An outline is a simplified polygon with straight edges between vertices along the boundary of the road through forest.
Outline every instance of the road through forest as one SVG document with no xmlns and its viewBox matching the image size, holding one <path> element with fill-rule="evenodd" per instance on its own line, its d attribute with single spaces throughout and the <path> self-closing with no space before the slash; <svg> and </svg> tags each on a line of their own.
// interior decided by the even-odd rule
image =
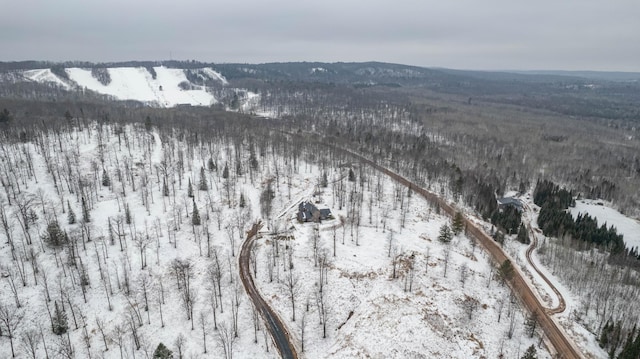
<svg viewBox="0 0 640 359">
<path fill-rule="evenodd" d="M 297 353 L 294 345 L 286 327 L 277 314 L 267 303 L 262 297 L 255 286 L 251 273 L 250 264 L 250 254 L 259 230 L 261 226 L 260 222 L 253 224 L 251 229 L 247 232 L 247 237 L 242 246 L 239 256 L 240 277 L 247 293 L 253 304 L 264 320 L 266 328 L 268 329 L 282 358 L 289 359 L 298 359 Z"/>
<path fill-rule="evenodd" d="M 538 240 L 532 230 L 534 242 L 527 251 L 527 260 L 558 296 L 559 304 L 556 308 L 548 309 L 543 305 L 523 276 L 520 270 L 515 270 L 512 277 L 508 282 L 511 289 L 530 313 L 535 313 L 540 327 L 560 359 L 580 359 L 584 357 L 571 340 L 551 317 L 552 314 L 559 313 L 566 309 L 565 302 L 560 293 L 537 267 L 531 259 L 531 255 Z M 247 238 L 242 245 L 239 258 L 240 270 L 240 276 L 246 291 L 263 318 L 279 351 L 283 358 L 297 358 L 295 347 L 286 327 L 275 312 L 261 296 L 255 286 L 250 270 L 250 254 L 253 243 L 261 224 L 255 223 L 247 234 Z M 422 196 L 427 200 L 435 203 L 451 217 L 455 215 L 456 209 L 434 193 L 427 190 L 367 158 L 342 148 L 341 150 L 360 161 L 389 176 L 396 181 Z M 469 219 L 465 217 L 466 232 L 475 239 L 490 255 L 498 265 L 509 259 L 500 246 L 482 229 Z M 338 149 L 334 144 L 324 144 Z"/>
<path fill-rule="evenodd" d="M 536 263 L 532 259 L 532 255 L 537 246 L 538 240 L 537 235 L 534 231 L 530 223 L 527 224 L 528 229 L 531 234 L 532 238 L 531 245 L 527 249 L 526 254 L 526 258 L 529 264 L 536 272 L 547 284 L 555 294 L 558 299 L 558 304 L 557 307 L 545 309 L 550 314 L 556 314 L 564 312 L 566 309 L 566 303 L 561 293 L 538 267 Z"/>
<path fill-rule="evenodd" d="M 509 284 L 512 290 L 530 313 L 536 313 L 538 322 L 540 326 L 559 358 L 568 359 L 580 359 L 584 357 L 571 340 L 551 317 L 551 314 L 564 311 L 564 300 L 559 292 L 543 274 L 539 272 L 531 260 L 531 253 L 536 246 L 531 246 L 527 256 L 528 260 L 543 278 L 559 296 L 560 306 L 549 310 L 545 308 L 519 270 L 515 270 Z M 451 217 L 455 215 L 456 209 L 434 193 L 427 190 L 367 158 L 342 148 L 343 151 L 389 176 L 396 181 L 422 196 L 427 200 L 435 203 Z M 465 217 L 465 224 L 467 233 L 478 241 L 491 256 L 496 263 L 501 264 L 509 258 L 502 249 L 492 238 L 473 222 Z"/>
</svg>

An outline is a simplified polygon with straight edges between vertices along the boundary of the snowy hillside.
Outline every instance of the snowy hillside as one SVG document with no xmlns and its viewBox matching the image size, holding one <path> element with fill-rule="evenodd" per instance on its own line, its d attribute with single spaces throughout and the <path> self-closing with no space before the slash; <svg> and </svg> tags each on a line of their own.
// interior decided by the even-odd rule
<svg viewBox="0 0 640 359">
<path fill-rule="evenodd" d="M 30 70 L 24 71 L 22 75 L 29 80 L 41 83 L 53 83 L 63 88 L 68 90 L 72 87 L 65 81 L 61 79 L 57 76 L 49 69 L 38 69 L 34 70 Z"/>
<path fill-rule="evenodd" d="M 73 68 L 64 69 L 69 79 L 62 79 L 49 69 L 29 70 L 23 72 L 23 76 L 29 80 L 44 83 L 54 83 L 66 89 L 87 89 L 101 94 L 108 95 L 120 100 L 135 100 L 163 107 L 172 107 L 177 105 L 186 104 L 197 106 L 208 106 L 217 102 L 213 95 L 209 92 L 205 86 L 190 82 L 183 69 L 169 68 L 163 66 L 153 67 L 154 75 L 146 67 L 128 67 L 106 68 L 109 80 L 101 82 L 93 75 L 91 69 Z M 215 81 L 223 85 L 227 83 L 223 76 L 209 68 L 204 68 L 197 71 L 196 76 L 203 81 Z"/>
<path fill-rule="evenodd" d="M 436 239 L 441 226 L 451 221 L 430 204 L 370 168 L 354 166 L 354 180 L 339 159 L 318 165 L 302 146 L 292 151 L 267 142 L 232 142 L 227 136 L 199 142 L 192 136 L 170 128 L 146 129 L 131 125 L 94 125 L 39 135 L 40 143 L 0 144 L 1 163 L 15 176 L 2 175 L 12 192 L 0 194 L 0 264 L 0 313 L 5 308 L 16 324 L 11 334 L 0 337 L 0 358 L 11 358 L 12 343 L 21 358 L 32 350 L 36 358 L 49 357 L 148 358 L 161 343 L 186 358 L 272 358 L 278 355 L 238 277 L 238 252 L 248 227 L 259 217 L 266 225 L 251 263 L 257 286 L 287 325 L 298 351 L 305 345 L 304 357 L 447 358 L 519 358 L 528 346 L 537 345 L 539 358 L 550 358 L 536 333 L 528 334 L 527 317 L 505 285 L 501 284 L 485 253 L 462 233 L 446 244 Z M 317 226 L 293 222 L 298 202 L 320 191 L 324 193 L 315 199 L 332 208 L 336 218 Z M 296 318 L 294 322 L 286 280 L 294 277 Z"/>
</svg>

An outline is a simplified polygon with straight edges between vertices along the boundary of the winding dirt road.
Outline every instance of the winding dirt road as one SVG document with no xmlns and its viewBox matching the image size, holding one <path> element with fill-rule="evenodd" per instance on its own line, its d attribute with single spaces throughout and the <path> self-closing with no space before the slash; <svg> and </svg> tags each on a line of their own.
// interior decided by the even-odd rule
<svg viewBox="0 0 640 359">
<path fill-rule="evenodd" d="M 525 280 L 521 272 L 517 267 L 508 283 L 513 292 L 530 313 L 536 313 L 540 327 L 543 331 L 556 353 L 556 358 L 569 359 L 581 359 L 585 357 L 551 317 L 552 314 L 563 312 L 567 306 L 561 294 L 531 260 L 531 256 L 537 244 L 537 238 L 529 223 L 529 229 L 533 235 L 533 243 L 526 252 L 527 259 L 532 266 L 558 296 L 560 304 L 555 308 L 547 309 L 538 299 L 530 285 Z M 239 258 L 241 279 L 246 291 L 265 321 L 277 347 L 283 358 L 297 358 L 297 354 L 286 327 L 258 292 L 251 277 L 249 256 L 255 236 L 261 226 L 257 222 L 247 234 L 247 238 L 242 246 Z M 362 162 L 387 175 L 399 183 L 419 194 L 429 201 L 434 202 L 451 217 L 455 215 L 456 209 L 434 193 L 427 190 L 367 158 L 360 155 L 339 147 L 332 143 L 318 142 L 321 144 L 339 149 Z M 498 244 L 482 229 L 465 216 L 466 233 L 476 240 L 490 255 L 496 264 L 501 264 L 509 258 Z"/>
<path fill-rule="evenodd" d="M 528 229 L 531 233 L 532 239 L 531 245 L 527 249 L 526 254 L 526 258 L 531 267 L 535 270 L 538 275 L 543 279 L 556 295 L 559 301 L 557 306 L 553 308 L 546 308 L 545 311 L 549 314 L 556 314 L 564 312 L 566 309 L 566 303 L 561 293 L 553 284 L 547 277 L 544 273 L 542 273 L 536 264 L 532 259 L 533 252 L 537 247 L 538 240 L 537 236 L 532 227 L 530 223 L 527 224 Z"/>
<path fill-rule="evenodd" d="M 255 286 L 251 273 L 250 266 L 250 253 L 254 243 L 258 231 L 261 227 L 261 223 L 257 222 L 253 226 L 247 233 L 247 237 L 242 246 L 239 256 L 240 277 L 248 295 L 255 307 L 262 317 L 266 326 L 270 333 L 282 358 L 289 359 L 297 359 L 298 355 L 286 327 L 277 314 L 267 303 L 262 297 Z"/>
<path fill-rule="evenodd" d="M 583 354 L 578 350 L 572 340 L 570 340 L 550 315 L 564 310 L 564 299 L 561 299 L 561 305 L 557 308 L 548 310 L 538 299 L 524 278 L 520 270 L 515 270 L 513 275 L 509 282 L 509 286 L 530 313 L 536 313 L 540 327 L 559 358 L 568 359 L 579 359 L 584 358 Z M 453 217 L 457 210 L 435 194 L 413 183 L 407 179 L 391 171 L 367 158 L 342 148 L 345 152 L 389 176 L 399 183 L 419 194 L 429 201 L 437 203 L 448 215 Z M 466 232 L 475 239 L 491 256 L 496 263 L 500 264 L 509 258 L 502 249 L 494 240 L 472 221 L 465 217 Z M 549 280 L 541 274 L 542 278 L 550 284 Z M 557 289 L 551 285 L 558 295 Z M 529 260 L 531 254 L 527 253 Z"/>
</svg>

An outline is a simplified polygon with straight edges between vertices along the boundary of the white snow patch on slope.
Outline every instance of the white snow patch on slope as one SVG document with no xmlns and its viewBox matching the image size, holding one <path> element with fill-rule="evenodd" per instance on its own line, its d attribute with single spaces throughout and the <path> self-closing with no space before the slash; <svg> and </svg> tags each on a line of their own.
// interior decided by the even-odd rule
<svg viewBox="0 0 640 359">
<path fill-rule="evenodd" d="M 134 100 L 156 104 L 165 107 L 170 107 L 183 104 L 206 106 L 216 103 L 215 98 L 203 88 L 191 90 L 183 90 L 178 86 L 181 82 L 188 81 L 182 69 L 174 69 L 161 66 L 154 68 L 157 74 L 156 80 L 151 75 L 145 68 L 137 67 L 108 68 L 111 82 L 105 86 L 94 78 L 89 69 L 71 68 L 67 69 L 71 79 L 80 86 L 102 94 L 109 95 L 121 100 Z"/>
<path fill-rule="evenodd" d="M 204 73 L 210 77 L 212 79 L 220 81 L 223 85 L 228 85 L 228 81 L 218 72 L 210 68 L 203 68 L 202 71 Z"/>
<path fill-rule="evenodd" d="M 616 228 L 618 233 L 623 235 L 623 239 L 627 248 L 640 247 L 640 222 L 624 215 L 614 209 L 597 203 L 602 203 L 601 201 L 591 200 L 578 200 L 574 208 L 570 208 L 570 211 L 573 217 L 577 217 L 578 213 L 587 213 L 592 217 L 597 218 L 599 226 L 606 222 L 608 227 L 612 225 Z"/>
<path fill-rule="evenodd" d="M 23 76 L 28 79 L 35 82 L 44 83 L 54 83 L 59 86 L 65 89 L 70 89 L 70 85 L 63 81 L 59 77 L 52 73 L 50 69 L 37 69 L 33 70 L 28 70 L 23 72 Z"/>
</svg>

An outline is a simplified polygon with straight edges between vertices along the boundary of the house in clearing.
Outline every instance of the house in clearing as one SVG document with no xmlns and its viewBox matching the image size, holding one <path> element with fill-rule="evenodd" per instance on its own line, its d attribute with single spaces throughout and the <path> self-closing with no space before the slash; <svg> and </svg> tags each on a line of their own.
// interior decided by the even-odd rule
<svg viewBox="0 0 640 359">
<path fill-rule="evenodd" d="M 329 208 L 323 208 L 319 209 L 311 202 L 304 201 L 299 204 L 298 209 L 297 218 L 299 222 L 319 222 L 323 220 L 332 219 L 333 216 Z"/>
<path fill-rule="evenodd" d="M 506 198 L 501 198 L 497 200 L 498 202 L 498 207 L 501 211 L 510 206 L 515 208 L 518 212 L 522 212 L 523 210 L 523 205 L 521 201 L 519 199 L 511 197 L 504 197 Z"/>
</svg>

